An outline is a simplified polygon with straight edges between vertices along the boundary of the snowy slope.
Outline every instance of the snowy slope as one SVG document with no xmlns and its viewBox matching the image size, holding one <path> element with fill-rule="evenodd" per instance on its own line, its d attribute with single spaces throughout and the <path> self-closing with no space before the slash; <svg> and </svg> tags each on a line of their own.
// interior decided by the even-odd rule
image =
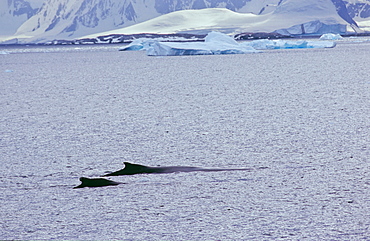
<svg viewBox="0 0 370 241">
<path fill-rule="evenodd" d="M 340 24 L 344 25 L 348 23 L 340 17 L 337 12 L 335 7 L 330 0 L 313 0 L 309 1 L 293 0 L 287 0 L 275 7 L 274 11 L 266 14 L 260 15 L 249 13 L 238 13 L 225 9 L 217 9 L 187 10 L 179 11 L 167 14 L 148 21 L 124 28 L 95 34 L 86 36 L 88 38 L 105 35 L 116 34 L 155 33 L 168 33 L 185 32 L 206 33 L 213 30 L 220 31 L 226 33 L 255 32 L 271 32 L 282 29 L 286 29 L 296 25 L 313 22 L 319 20 L 318 24 L 336 25 Z M 298 31 L 296 34 L 300 34 Z"/>
<path fill-rule="evenodd" d="M 247 14 L 237 13 L 224 8 L 206 8 L 208 9 L 194 10 L 186 10 L 178 11 L 163 15 L 154 19 L 128 27 L 87 36 L 90 37 L 114 34 L 124 34 L 147 33 L 165 33 L 188 32 L 192 32 L 207 33 L 212 30 L 216 30 L 224 32 L 233 32 L 238 29 L 251 23 L 257 23 L 265 20 L 264 16 L 252 14 Z"/>
<path fill-rule="evenodd" d="M 24 0 L 0 0 L 0 36 L 13 35 L 19 27 L 36 13 L 43 4 L 43 0 L 34 0 L 30 1 Z"/>
<path fill-rule="evenodd" d="M 279 4 L 281 4 L 282 1 L 278 0 L 262 0 L 258 1 L 252 1 L 246 2 L 245 6 L 238 10 L 238 12 L 243 13 L 252 13 L 260 15 L 262 14 L 266 14 L 274 11 Z"/>
</svg>

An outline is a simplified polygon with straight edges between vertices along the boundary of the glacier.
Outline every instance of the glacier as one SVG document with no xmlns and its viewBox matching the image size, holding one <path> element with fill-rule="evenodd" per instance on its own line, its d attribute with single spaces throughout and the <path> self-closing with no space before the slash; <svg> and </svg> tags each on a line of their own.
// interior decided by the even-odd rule
<svg viewBox="0 0 370 241">
<path fill-rule="evenodd" d="M 266 40 L 268 39 L 249 41 L 239 43 L 231 37 L 222 33 L 213 31 L 206 36 L 204 42 L 162 42 L 150 39 L 149 40 L 143 39 L 137 39 L 130 44 L 118 50 L 121 51 L 136 51 L 141 50 L 146 51 L 147 56 L 170 56 L 193 55 L 209 55 L 232 54 L 236 54 L 257 53 L 262 51 L 260 50 L 277 49 L 289 49 L 312 48 L 332 48 L 336 46 L 335 41 L 310 41 L 302 40 L 298 41 L 276 40 Z"/>
</svg>

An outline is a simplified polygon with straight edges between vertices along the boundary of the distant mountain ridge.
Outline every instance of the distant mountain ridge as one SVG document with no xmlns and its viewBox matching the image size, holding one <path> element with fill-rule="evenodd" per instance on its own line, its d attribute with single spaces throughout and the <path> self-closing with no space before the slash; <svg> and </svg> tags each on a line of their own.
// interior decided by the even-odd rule
<svg viewBox="0 0 370 241">
<path fill-rule="evenodd" d="M 193 9 L 216 8 L 225 8 L 240 13 L 252 13 L 258 15 L 265 15 L 273 13 L 276 9 L 285 4 L 295 4 L 300 1 L 305 2 L 304 0 L 294 1 L 296 0 L 81 0 L 79 1 L 73 0 L 33 0 L 3 0 L 0 4 L 0 22 L 12 24 L 0 24 L 0 35 L 13 35 L 18 38 L 30 38 L 33 42 L 37 39 L 40 41 L 62 38 L 71 39 L 79 38 L 91 34 L 123 28 L 149 20 L 174 11 Z M 319 6 L 330 4 L 334 5 L 337 11 L 338 15 L 352 27 L 357 27 L 356 20 L 370 18 L 370 0 L 317 0 L 313 2 Z"/>
</svg>

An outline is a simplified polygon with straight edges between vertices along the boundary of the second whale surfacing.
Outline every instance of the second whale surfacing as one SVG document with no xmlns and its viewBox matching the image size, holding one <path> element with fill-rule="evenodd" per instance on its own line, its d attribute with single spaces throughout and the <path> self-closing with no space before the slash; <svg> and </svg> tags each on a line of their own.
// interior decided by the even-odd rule
<svg viewBox="0 0 370 241">
<path fill-rule="evenodd" d="M 123 184 L 122 183 L 109 180 L 102 178 L 90 178 L 82 177 L 79 179 L 81 182 L 82 183 L 78 186 L 74 187 L 74 189 L 78 188 L 91 187 L 97 187 L 110 186 L 114 185 L 115 186 L 121 184 Z"/>
<path fill-rule="evenodd" d="M 252 170 L 250 168 L 228 169 L 209 169 L 194 167 L 181 166 L 153 167 L 146 166 L 137 164 L 133 164 L 128 162 L 124 162 L 125 166 L 123 169 L 102 176 L 116 176 L 125 175 L 146 174 L 150 174 L 155 173 L 159 174 L 164 173 L 185 172 L 190 172 L 201 171 L 205 172 L 226 171 L 248 171 Z"/>
</svg>

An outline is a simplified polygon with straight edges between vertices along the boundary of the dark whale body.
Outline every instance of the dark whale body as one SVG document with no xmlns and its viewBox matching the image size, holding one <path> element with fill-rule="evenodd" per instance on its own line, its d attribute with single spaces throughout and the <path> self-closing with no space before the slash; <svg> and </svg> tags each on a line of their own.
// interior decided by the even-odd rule
<svg viewBox="0 0 370 241">
<path fill-rule="evenodd" d="M 150 174 L 155 173 L 159 174 L 164 173 L 185 172 L 203 171 L 206 172 L 223 171 L 248 170 L 252 170 L 247 168 L 241 169 L 207 169 L 195 167 L 178 166 L 158 167 L 151 167 L 137 164 L 133 164 L 128 162 L 124 162 L 125 166 L 124 169 L 104 175 L 102 176 L 116 176 L 125 175 L 146 174 Z"/>
<path fill-rule="evenodd" d="M 102 178 L 90 178 L 82 177 L 79 179 L 82 183 L 78 186 L 74 187 L 75 188 L 94 187 L 100 187 L 105 186 L 118 185 L 122 183 L 116 182 Z"/>
</svg>

